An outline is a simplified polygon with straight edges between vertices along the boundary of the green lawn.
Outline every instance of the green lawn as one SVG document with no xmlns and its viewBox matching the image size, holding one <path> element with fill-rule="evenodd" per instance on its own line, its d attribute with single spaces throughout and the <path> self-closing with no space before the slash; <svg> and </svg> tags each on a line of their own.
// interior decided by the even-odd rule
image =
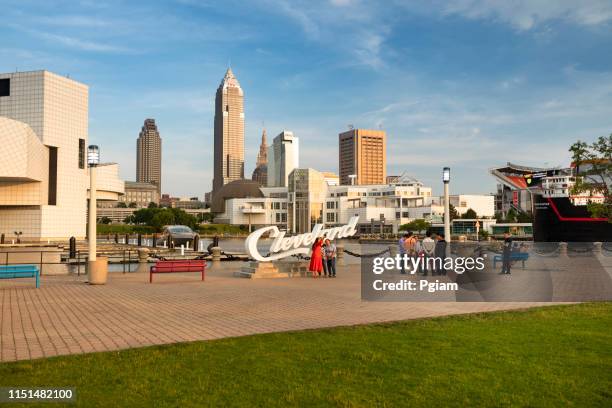
<svg viewBox="0 0 612 408">
<path fill-rule="evenodd" d="M 76 386 L 79 405 L 107 407 L 122 406 L 329 406 L 528 406 L 573 407 L 612 406 L 612 302 L 539 308 L 526 311 L 491 313 L 322 330 L 260 335 L 238 338 L 28 361 L 0 365 L 0 386 Z M 334 313 L 333 309 L 313 311 L 313 313 Z"/>
</svg>

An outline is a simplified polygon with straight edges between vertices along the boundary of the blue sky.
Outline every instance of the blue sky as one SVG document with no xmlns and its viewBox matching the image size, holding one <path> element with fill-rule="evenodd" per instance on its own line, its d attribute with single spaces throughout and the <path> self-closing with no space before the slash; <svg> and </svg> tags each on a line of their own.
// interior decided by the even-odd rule
<svg viewBox="0 0 612 408">
<path fill-rule="evenodd" d="M 119 162 L 123 179 L 135 178 L 135 140 L 145 118 L 155 117 L 163 139 L 163 190 L 177 196 L 201 196 L 212 187 L 213 95 L 229 63 L 245 91 L 246 138 L 246 176 L 251 176 L 264 123 L 270 137 L 288 128 L 301 138 L 300 166 L 337 172 L 337 134 L 349 126 L 386 129 L 388 136 L 388 174 L 411 174 L 440 192 L 441 167 L 449 164 L 453 170 L 452 192 L 489 193 L 496 187 L 486 169 L 508 161 L 536 165 L 566 165 L 570 159 L 566 148 L 576 139 L 590 140 L 612 132 L 612 3 L 608 0 L 526 0 L 504 1 L 478 0 L 423 1 L 310 0 L 212 1 L 183 0 L 153 1 L 60 1 L 0 0 L 4 16 L 0 20 L 0 72 L 45 69 L 67 75 L 90 86 L 90 141 L 100 145 L 104 161 Z"/>
</svg>

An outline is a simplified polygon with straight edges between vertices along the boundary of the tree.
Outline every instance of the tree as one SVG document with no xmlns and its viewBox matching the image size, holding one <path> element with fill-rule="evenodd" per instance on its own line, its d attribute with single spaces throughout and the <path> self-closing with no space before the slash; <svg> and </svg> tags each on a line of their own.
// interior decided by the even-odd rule
<svg viewBox="0 0 612 408">
<path fill-rule="evenodd" d="M 409 223 L 400 226 L 399 230 L 406 231 L 421 231 L 429 229 L 431 227 L 431 223 L 430 223 L 424 219 L 417 219 Z"/>
<path fill-rule="evenodd" d="M 460 217 L 463 219 L 478 219 L 478 215 L 477 214 L 472 208 L 468 208 L 465 213 Z"/>
<path fill-rule="evenodd" d="M 109 217 L 105 216 L 99 219 L 98 223 L 103 224 L 110 224 L 112 221 Z"/>
<path fill-rule="evenodd" d="M 127 208 L 127 206 L 125 202 L 118 202 L 117 204 L 117 208 Z"/>
<path fill-rule="evenodd" d="M 125 218 L 123 221 L 125 224 L 135 224 L 135 219 L 134 215 L 130 215 L 126 217 Z"/>
<path fill-rule="evenodd" d="M 590 145 L 579 140 L 568 149 L 572 154 L 572 160 L 576 170 L 576 182 L 574 186 L 571 190 L 572 194 L 586 193 L 592 195 L 601 194 L 604 198 L 602 203 L 591 202 L 587 204 L 587 208 L 592 217 L 599 218 L 607 218 L 608 222 L 612 223 L 612 198 L 610 185 L 612 185 L 612 133 L 608 137 L 602 136 Z"/>
<path fill-rule="evenodd" d="M 515 223 L 518 221 L 517 217 L 517 213 L 515 209 L 514 208 L 510 208 L 507 213 L 504 221 L 507 223 Z"/>
<path fill-rule="evenodd" d="M 155 202 L 151 202 L 148 204 L 148 208 L 158 208 L 158 206 Z"/>
<path fill-rule="evenodd" d="M 137 208 L 137 204 L 134 202 L 130 202 L 128 206 L 130 208 Z"/>
<path fill-rule="evenodd" d="M 459 214 L 455 207 L 451 204 L 449 204 L 450 221 L 460 218 Z"/>
<path fill-rule="evenodd" d="M 533 218 L 531 214 L 526 212 L 522 212 L 517 215 L 517 222 L 522 223 L 531 223 L 533 222 Z"/>
</svg>

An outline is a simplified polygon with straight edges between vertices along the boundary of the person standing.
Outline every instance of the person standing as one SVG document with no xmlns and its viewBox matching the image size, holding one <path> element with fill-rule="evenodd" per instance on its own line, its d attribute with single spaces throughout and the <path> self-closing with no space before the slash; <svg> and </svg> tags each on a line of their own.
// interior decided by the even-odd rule
<svg viewBox="0 0 612 408">
<path fill-rule="evenodd" d="M 446 251 L 447 243 L 444 238 L 444 234 L 437 234 L 437 239 L 434 252 L 435 254 L 435 268 L 437 275 L 446 275 L 446 270 L 444 266 L 446 258 Z"/>
<path fill-rule="evenodd" d="M 326 259 L 326 246 L 328 241 L 327 239 L 323 239 L 321 249 L 322 265 L 324 277 L 326 277 L 327 278 L 329 274 L 328 271 Z"/>
<path fill-rule="evenodd" d="M 323 268 L 322 261 L 321 246 L 322 248 L 323 238 L 319 236 L 315 241 L 312 246 L 312 251 L 311 258 L 309 266 L 309 271 L 312 272 L 313 278 L 316 278 L 320 276 Z"/>
<path fill-rule="evenodd" d="M 417 240 L 415 236 L 414 236 L 412 232 L 409 232 L 407 237 L 404 242 L 404 246 L 407 257 L 412 259 L 413 258 L 417 255 L 416 252 L 416 246 Z M 410 273 L 414 274 L 418 271 L 415 270 Z"/>
<path fill-rule="evenodd" d="M 429 269 L 427 265 L 429 259 L 435 256 L 435 252 L 436 242 L 431 238 L 432 232 L 428 230 L 425 237 L 422 242 L 422 247 L 424 254 L 423 261 L 424 275 L 427 275 Z M 432 266 L 431 271 L 432 276 L 436 274 L 435 267 Z"/>
<path fill-rule="evenodd" d="M 505 232 L 504 235 L 503 251 L 502 260 L 502 267 L 501 274 L 511 274 L 511 256 L 513 244 L 513 240 L 509 232 Z"/>
<path fill-rule="evenodd" d="M 410 234 L 406 233 L 399 239 L 398 244 L 399 253 L 401 260 L 401 274 L 406 274 L 404 260 L 404 256 L 406 255 L 406 251 L 405 242 L 409 235 Z"/>
<path fill-rule="evenodd" d="M 329 277 L 336 278 L 336 252 L 337 250 L 335 244 L 328 239 L 326 239 L 325 244 L 325 257 L 324 261 L 327 265 L 327 269 Z"/>
</svg>

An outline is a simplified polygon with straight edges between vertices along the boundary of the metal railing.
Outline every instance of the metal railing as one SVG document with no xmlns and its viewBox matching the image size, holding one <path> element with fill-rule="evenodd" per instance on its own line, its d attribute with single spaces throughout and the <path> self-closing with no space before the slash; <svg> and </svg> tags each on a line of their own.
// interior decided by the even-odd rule
<svg viewBox="0 0 612 408">
<path fill-rule="evenodd" d="M 5 266 L 12 265 L 39 265 L 40 275 L 43 275 L 43 265 L 62 265 L 66 266 L 69 272 L 74 272 L 69 269 L 76 267 L 76 272 L 77 276 L 81 276 L 81 270 L 86 274 L 87 268 L 88 252 L 77 250 L 74 257 L 70 257 L 67 251 L 46 251 L 42 250 L 32 251 L 10 251 L 2 250 L 0 253 L 0 264 Z M 138 255 L 136 250 L 125 249 L 118 251 L 98 251 L 96 256 L 104 256 L 118 258 L 122 266 L 122 273 L 126 273 L 131 272 L 131 263 L 138 263 Z M 54 257 L 59 256 L 59 261 L 48 261 L 51 253 Z M 29 260 L 23 260 L 24 256 L 31 255 Z"/>
</svg>

